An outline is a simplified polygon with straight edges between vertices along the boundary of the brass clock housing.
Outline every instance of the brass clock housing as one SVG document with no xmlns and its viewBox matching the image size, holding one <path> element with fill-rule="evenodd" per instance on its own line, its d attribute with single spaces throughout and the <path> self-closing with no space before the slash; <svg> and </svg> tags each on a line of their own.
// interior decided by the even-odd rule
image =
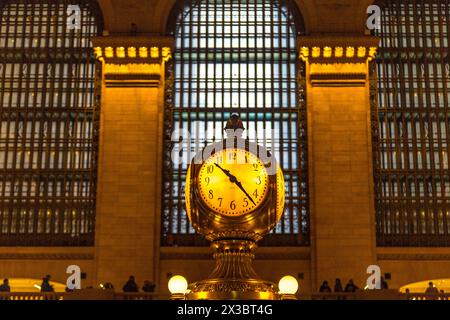
<svg viewBox="0 0 450 320">
<path fill-rule="evenodd" d="M 194 157 L 188 170 L 185 188 L 185 197 L 187 213 L 190 221 L 194 228 L 212 242 L 211 247 L 215 250 L 214 257 L 216 264 L 215 268 L 206 280 L 190 284 L 186 295 L 187 299 L 256 299 L 273 300 L 278 298 L 278 290 L 275 284 L 260 279 L 252 267 L 252 262 L 257 241 L 273 229 L 281 218 L 284 209 L 285 191 L 283 175 L 273 156 L 263 147 L 241 138 L 243 126 L 238 116 L 233 114 L 225 127 L 228 137 L 221 141 L 207 146 Z M 200 175 L 205 180 L 204 163 L 217 167 L 221 178 L 207 180 L 207 183 L 219 183 L 210 191 L 223 194 L 228 191 L 221 186 L 228 184 L 231 195 L 227 195 L 228 202 L 232 196 L 246 197 L 239 205 L 247 204 L 249 198 L 254 205 L 247 210 L 236 211 L 230 204 L 230 211 L 218 207 L 216 202 L 208 201 L 216 198 L 207 198 L 208 193 L 201 184 L 205 182 L 199 180 Z M 235 172 L 248 170 L 248 166 L 238 167 L 221 166 L 218 161 L 210 161 L 214 155 L 225 154 L 229 151 L 244 154 L 257 162 L 259 170 L 263 173 L 263 177 L 259 180 L 249 173 Z M 260 195 L 253 198 L 247 190 L 250 184 L 249 180 L 255 179 L 264 184 L 264 196 Z M 213 170 L 210 170 L 208 177 L 212 177 Z M 230 183 L 235 185 L 230 190 Z"/>
<path fill-rule="evenodd" d="M 185 191 L 186 207 L 188 216 L 195 230 L 204 235 L 208 240 L 213 241 L 224 239 L 244 239 L 258 241 L 275 227 L 282 215 L 284 208 L 284 196 L 285 192 L 283 175 L 280 168 L 276 164 L 275 160 L 265 148 L 236 136 L 232 137 L 208 146 L 194 157 L 188 170 Z M 218 153 L 228 150 L 243 150 L 250 153 L 254 156 L 259 159 L 258 155 L 264 155 L 262 163 L 273 172 L 268 172 L 267 177 L 268 181 L 264 199 L 257 205 L 255 209 L 243 214 L 235 215 L 231 212 L 228 214 L 219 211 L 209 203 L 203 199 L 199 184 L 201 183 L 199 177 L 204 161 Z"/>
</svg>

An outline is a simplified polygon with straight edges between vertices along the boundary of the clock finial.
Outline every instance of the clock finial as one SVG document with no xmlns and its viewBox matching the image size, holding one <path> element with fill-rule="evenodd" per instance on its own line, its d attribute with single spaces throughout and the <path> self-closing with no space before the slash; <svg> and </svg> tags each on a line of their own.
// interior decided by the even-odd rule
<svg viewBox="0 0 450 320">
<path fill-rule="evenodd" d="M 241 137 L 242 134 L 245 129 L 243 125 L 242 121 L 237 113 L 233 113 L 230 117 L 230 118 L 226 123 L 226 125 L 224 129 L 227 134 L 228 137 L 231 137 L 236 136 Z"/>
</svg>

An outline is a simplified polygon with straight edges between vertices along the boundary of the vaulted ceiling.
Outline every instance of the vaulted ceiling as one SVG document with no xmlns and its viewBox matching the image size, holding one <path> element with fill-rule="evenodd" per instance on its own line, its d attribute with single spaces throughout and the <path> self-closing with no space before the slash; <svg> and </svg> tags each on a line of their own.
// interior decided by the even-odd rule
<svg viewBox="0 0 450 320">
<path fill-rule="evenodd" d="M 133 22 L 136 25 L 139 33 L 165 34 L 170 13 L 177 0 L 98 0 L 102 9 L 105 23 L 105 29 L 111 33 L 126 33 L 130 31 L 130 27 Z M 366 9 L 374 0 L 295 0 L 302 14 L 305 21 L 306 32 L 309 34 L 328 33 L 363 33 L 365 29 L 366 13 Z"/>
</svg>

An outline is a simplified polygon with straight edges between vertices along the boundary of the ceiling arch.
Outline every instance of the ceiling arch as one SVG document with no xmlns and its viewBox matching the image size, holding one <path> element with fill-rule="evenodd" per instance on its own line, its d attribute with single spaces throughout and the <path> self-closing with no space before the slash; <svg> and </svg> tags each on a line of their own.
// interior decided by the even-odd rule
<svg viewBox="0 0 450 320">
<path fill-rule="evenodd" d="M 125 34 L 130 32 L 132 22 L 136 25 L 139 33 L 146 34 L 165 35 L 166 29 L 171 10 L 176 5 L 176 0 L 98 0 L 103 11 L 105 27 L 111 34 Z M 304 19 L 306 34 L 339 33 L 354 33 L 363 34 L 365 29 L 366 9 L 374 0 L 294 0 L 296 3 Z"/>
</svg>

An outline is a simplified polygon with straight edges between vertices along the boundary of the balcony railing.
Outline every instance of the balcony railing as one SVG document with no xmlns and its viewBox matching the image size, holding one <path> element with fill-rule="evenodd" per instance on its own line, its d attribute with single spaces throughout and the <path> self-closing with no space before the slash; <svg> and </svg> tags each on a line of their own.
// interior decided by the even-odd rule
<svg viewBox="0 0 450 320">
<path fill-rule="evenodd" d="M 19 293 L 15 292 L 11 293 L 0 292 L 0 300 L 167 300 L 171 297 L 168 295 L 159 295 L 155 293 L 130 293 L 116 292 L 108 290 L 81 290 L 79 291 L 70 293 Z M 411 294 L 400 293 L 395 290 L 361 290 L 354 293 L 342 292 L 344 293 L 302 293 L 297 295 L 298 300 L 450 300 L 450 293 L 429 294 L 421 293 L 409 293 Z"/>
</svg>

